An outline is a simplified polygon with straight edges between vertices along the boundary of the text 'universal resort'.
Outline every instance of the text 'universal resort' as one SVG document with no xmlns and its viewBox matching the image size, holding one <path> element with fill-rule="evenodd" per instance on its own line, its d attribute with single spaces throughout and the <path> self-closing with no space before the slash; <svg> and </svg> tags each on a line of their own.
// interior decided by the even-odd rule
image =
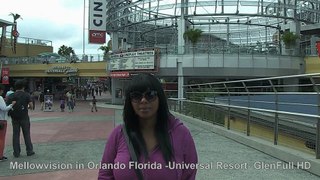
<svg viewBox="0 0 320 180">
<path fill-rule="evenodd" d="M 122 163 L 118 162 L 114 163 L 97 163 L 93 162 L 83 163 L 75 162 L 77 163 L 66 163 L 54 162 L 42 163 L 20 162 L 10 162 L 10 169 L 22 169 L 26 170 L 39 169 L 62 170 L 79 169 L 142 169 L 164 169 L 162 168 L 171 169 L 215 169 L 220 170 L 227 169 L 231 169 L 235 170 L 240 169 L 248 169 L 250 168 L 259 170 L 260 169 L 268 170 L 275 169 L 310 169 L 311 167 L 310 162 L 284 162 L 280 161 L 274 162 L 266 162 L 258 161 L 253 163 L 243 162 L 245 163 L 227 162 L 219 162 L 201 163 L 169 162 L 166 166 L 160 163 L 154 162 L 138 163 L 140 162 L 129 161 L 129 163 Z"/>
</svg>

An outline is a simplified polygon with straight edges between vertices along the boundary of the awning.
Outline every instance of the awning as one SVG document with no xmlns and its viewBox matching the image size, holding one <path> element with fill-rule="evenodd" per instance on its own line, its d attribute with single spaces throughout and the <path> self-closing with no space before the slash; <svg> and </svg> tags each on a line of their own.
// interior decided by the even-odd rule
<svg viewBox="0 0 320 180">
<path fill-rule="evenodd" d="M 14 25 L 14 23 L 1 19 L 0 20 L 0 27 L 6 26 L 10 26 Z"/>
</svg>

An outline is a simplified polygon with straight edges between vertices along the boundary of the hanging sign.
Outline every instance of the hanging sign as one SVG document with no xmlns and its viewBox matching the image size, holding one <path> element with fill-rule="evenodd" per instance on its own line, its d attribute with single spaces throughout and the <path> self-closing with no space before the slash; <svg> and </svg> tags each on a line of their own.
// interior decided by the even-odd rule
<svg viewBox="0 0 320 180">
<path fill-rule="evenodd" d="M 1 77 L 2 75 L 2 84 L 9 84 L 9 68 L 7 67 L 3 67 L 5 68 L 2 68 Z"/>
</svg>

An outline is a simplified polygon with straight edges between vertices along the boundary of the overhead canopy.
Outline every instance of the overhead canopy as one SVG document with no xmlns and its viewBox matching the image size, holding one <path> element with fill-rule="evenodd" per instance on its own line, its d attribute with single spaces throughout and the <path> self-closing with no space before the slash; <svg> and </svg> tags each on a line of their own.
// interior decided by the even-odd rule
<svg viewBox="0 0 320 180">
<path fill-rule="evenodd" d="M 6 26 L 10 26 L 14 25 L 14 23 L 4 20 L 0 19 L 0 27 Z"/>
</svg>

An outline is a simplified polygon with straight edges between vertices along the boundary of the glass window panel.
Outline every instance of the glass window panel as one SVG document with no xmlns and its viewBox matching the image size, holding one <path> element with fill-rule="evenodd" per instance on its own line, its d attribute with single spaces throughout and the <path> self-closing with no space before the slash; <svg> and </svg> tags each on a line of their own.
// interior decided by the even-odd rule
<svg viewBox="0 0 320 180">
<path fill-rule="evenodd" d="M 238 2 L 239 1 L 229 0 L 225 0 L 222 2 L 223 1 L 218 1 L 218 5 L 220 6 L 224 5 L 225 6 L 237 6 Z"/>
<path fill-rule="evenodd" d="M 258 1 L 240 1 L 240 5 L 243 6 L 253 6 L 257 7 L 258 5 Z"/>
<path fill-rule="evenodd" d="M 216 6 L 216 2 L 214 1 L 206 1 L 204 2 L 199 2 L 198 1 L 197 6 Z"/>
</svg>

